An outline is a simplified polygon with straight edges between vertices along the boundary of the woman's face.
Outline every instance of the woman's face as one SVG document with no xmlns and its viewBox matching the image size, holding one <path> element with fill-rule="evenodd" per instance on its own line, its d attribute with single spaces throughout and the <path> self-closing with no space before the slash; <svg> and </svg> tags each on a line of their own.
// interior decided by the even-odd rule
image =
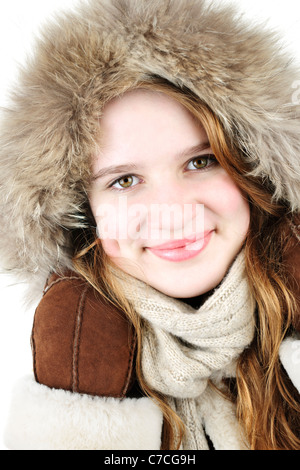
<svg viewBox="0 0 300 470">
<path fill-rule="evenodd" d="M 248 230 L 250 213 L 248 202 L 231 178 L 214 157 L 205 131 L 182 105 L 165 94 L 143 90 L 135 90 L 113 100 L 105 107 L 101 122 L 101 153 L 93 160 L 93 177 L 89 197 L 103 247 L 108 256 L 124 271 L 171 297 L 182 298 L 194 297 L 209 291 L 220 283 L 242 246 Z"/>
</svg>

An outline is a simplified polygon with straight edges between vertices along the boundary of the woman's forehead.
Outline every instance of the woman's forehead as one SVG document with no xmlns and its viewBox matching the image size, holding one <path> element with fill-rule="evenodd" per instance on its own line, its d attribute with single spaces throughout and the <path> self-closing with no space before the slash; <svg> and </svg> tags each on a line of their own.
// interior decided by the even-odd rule
<svg viewBox="0 0 300 470">
<path fill-rule="evenodd" d="M 124 94 L 121 98 L 116 98 L 106 105 L 100 120 L 101 136 L 101 147 L 106 151 L 111 151 L 122 148 L 122 150 L 131 153 L 136 147 L 137 151 L 149 148 L 168 144 L 182 147 L 177 150 L 182 153 L 187 147 L 198 146 L 204 141 L 208 140 L 204 129 L 200 122 L 195 120 L 194 116 L 178 101 L 164 93 L 153 92 L 146 90 L 135 90 Z"/>
<path fill-rule="evenodd" d="M 97 156 L 97 171 L 104 166 L 111 165 L 151 163 L 158 157 L 165 160 L 169 157 L 176 159 L 192 156 L 204 149 L 209 147 L 208 137 L 203 127 L 197 122 L 185 107 L 174 99 L 164 94 L 137 91 L 128 93 L 120 99 L 116 99 L 107 106 L 100 121 L 101 134 L 100 151 Z"/>
</svg>

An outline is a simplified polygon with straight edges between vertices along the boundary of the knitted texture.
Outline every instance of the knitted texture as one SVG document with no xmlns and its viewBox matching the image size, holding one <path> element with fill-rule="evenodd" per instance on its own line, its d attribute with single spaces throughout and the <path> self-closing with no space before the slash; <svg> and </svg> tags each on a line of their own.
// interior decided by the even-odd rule
<svg viewBox="0 0 300 470">
<path fill-rule="evenodd" d="M 213 406 L 218 402 L 219 426 L 228 425 L 231 421 L 230 429 L 220 445 L 226 445 L 226 441 L 234 442 L 233 446 L 238 449 L 242 447 L 231 403 L 214 392 L 208 384 L 209 380 L 219 384 L 222 377 L 234 376 L 236 360 L 244 349 L 251 343 L 254 335 L 254 319 L 255 303 L 249 289 L 245 271 L 244 253 L 240 252 L 221 284 L 197 311 L 183 302 L 169 297 L 159 292 L 140 281 L 128 276 L 121 280 L 127 297 L 145 321 L 142 355 L 142 371 L 147 384 L 153 389 L 167 396 L 170 404 L 182 419 L 186 426 L 186 434 L 182 449 L 208 449 L 204 428 L 210 428 L 210 436 L 219 431 L 205 421 L 204 414 L 209 417 L 213 415 Z M 207 412 L 207 406 L 211 412 Z"/>
</svg>

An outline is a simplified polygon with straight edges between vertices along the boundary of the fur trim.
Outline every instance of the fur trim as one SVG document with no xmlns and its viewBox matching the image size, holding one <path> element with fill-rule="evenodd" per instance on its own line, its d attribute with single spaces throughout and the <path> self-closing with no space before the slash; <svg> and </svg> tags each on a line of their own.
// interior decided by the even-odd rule
<svg viewBox="0 0 300 470">
<path fill-rule="evenodd" d="M 14 91 L 11 107 L 3 115 L 1 127 L 0 160 L 0 261 L 5 268 L 23 276 L 28 281 L 33 277 L 45 278 L 49 272 L 71 267 L 70 244 L 70 230 L 82 226 L 91 155 L 96 151 L 99 134 L 99 119 L 104 103 L 146 77 L 159 76 L 179 86 L 189 88 L 214 111 L 222 122 L 228 134 L 236 143 L 252 166 L 254 175 L 272 180 L 274 187 L 274 197 L 286 199 L 292 210 L 300 210 L 300 162 L 299 155 L 300 113 L 298 103 L 293 103 L 294 85 L 300 76 L 299 70 L 282 50 L 277 33 L 267 30 L 260 25 L 249 25 L 232 6 L 217 4 L 212 6 L 204 0 L 105 0 L 91 0 L 81 4 L 74 12 L 63 14 L 44 27 L 36 48 L 36 55 L 21 72 L 19 84 Z"/>
<path fill-rule="evenodd" d="M 292 338 L 292 337 L 285 339 L 281 345 L 280 350 L 280 358 L 283 365 L 291 380 L 300 394 L 300 336 L 297 338 Z"/>
<path fill-rule="evenodd" d="M 93 397 L 86 395 L 75 394 L 62 390 L 51 389 L 43 385 L 36 383 L 32 377 L 27 377 L 20 380 L 15 386 L 9 419 L 5 435 L 6 444 L 9 449 L 16 450 L 154 450 L 160 450 L 162 423 L 162 414 L 159 408 L 148 398 L 133 399 L 127 398 L 122 400 L 118 399 Z"/>
<path fill-rule="evenodd" d="M 241 426 L 239 424 L 236 415 L 236 406 L 228 400 L 224 400 L 218 391 L 211 387 L 208 387 L 201 399 L 199 411 L 203 419 L 203 423 L 207 434 L 213 443 L 215 450 L 249 450 L 249 447 Z M 218 385 L 220 388 L 220 383 Z"/>
</svg>

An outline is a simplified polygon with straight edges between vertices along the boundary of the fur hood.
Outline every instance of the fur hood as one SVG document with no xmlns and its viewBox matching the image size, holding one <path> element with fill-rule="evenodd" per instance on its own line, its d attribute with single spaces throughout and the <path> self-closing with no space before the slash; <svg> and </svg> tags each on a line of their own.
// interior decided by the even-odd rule
<svg viewBox="0 0 300 470">
<path fill-rule="evenodd" d="M 254 175 L 271 180 L 274 186 L 274 197 L 285 199 L 293 212 L 300 210 L 300 106 L 293 102 L 293 86 L 300 77 L 299 70 L 288 55 L 282 51 L 277 33 L 267 30 L 260 25 L 251 25 L 232 7 L 199 0 L 91 0 L 83 2 L 72 12 L 62 14 L 45 26 L 37 43 L 34 56 L 21 71 L 18 84 L 12 95 L 10 108 L 3 111 L 0 135 L 0 260 L 1 266 L 28 281 L 33 277 L 45 280 L 49 272 L 72 267 L 70 253 L 70 232 L 84 224 L 84 212 L 90 160 L 96 149 L 101 111 L 105 102 L 143 79 L 158 75 L 179 87 L 186 87 L 200 97 L 218 116 L 230 136 L 251 163 Z"/>
</svg>

